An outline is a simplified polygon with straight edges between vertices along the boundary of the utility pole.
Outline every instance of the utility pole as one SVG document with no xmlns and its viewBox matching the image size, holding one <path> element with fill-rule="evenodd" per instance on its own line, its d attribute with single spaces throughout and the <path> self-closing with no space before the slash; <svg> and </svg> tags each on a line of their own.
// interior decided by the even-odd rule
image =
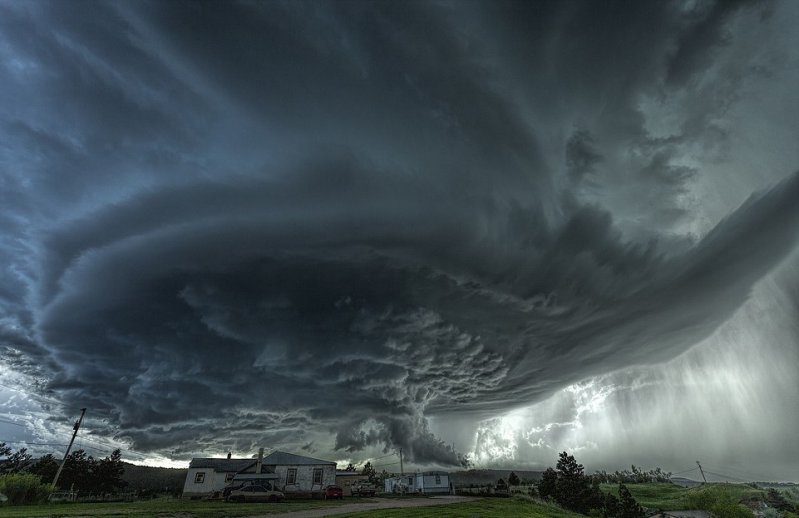
<svg viewBox="0 0 799 518">
<path fill-rule="evenodd" d="M 86 408 L 82 408 L 80 417 L 73 427 L 74 431 L 61 464 L 54 478 L 52 484 L 54 490 L 58 480 L 68 456 L 83 419 L 84 415 L 86 411 Z"/>
<path fill-rule="evenodd" d="M 698 460 L 696 462 L 699 468 L 701 474 L 705 484 L 707 481 L 700 463 Z"/>
</svg>

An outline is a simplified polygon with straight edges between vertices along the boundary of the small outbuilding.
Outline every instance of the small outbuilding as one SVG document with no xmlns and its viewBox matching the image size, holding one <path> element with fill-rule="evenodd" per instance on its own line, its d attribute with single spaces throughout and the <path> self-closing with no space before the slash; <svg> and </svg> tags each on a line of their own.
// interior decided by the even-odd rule
<svg viewBox="0 0 799 518">
<path fill-rule="evenodd" d="M 384 491 L 391 493 L 413 493 L 436 494 L 450 494 L 452 491 L 449 474 L 443 471 L 429 471 L 425 472 L 418 472 L 398 477 L 391 477 L 384 480 Z"/>
<path fill-rule="evenodd" d="M 350 489 L 354 484 L 366 484 L 370 481 L 368 475 L 364 475 L 357 471 L 336 470 L 335 484 L 343 489 L 345 495 L 351 494 Z"/>
</svg>

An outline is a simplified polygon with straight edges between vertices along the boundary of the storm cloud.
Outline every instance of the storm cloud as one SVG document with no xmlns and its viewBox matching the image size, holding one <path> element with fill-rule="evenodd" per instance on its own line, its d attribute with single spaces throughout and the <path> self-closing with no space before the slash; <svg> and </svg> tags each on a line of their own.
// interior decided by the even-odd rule
<svg viewBox="0 0 799 518">
<path fill-rule="evenodd" d="M 757 284 L 792 256 L 799 232 L 799 161 L 762 162 L 762 170 L 738 174 L 735 188 L 712 168 L 732 164 L 739 131 L 731 114 L 758 82 L 779 86 L 788 80 L 797 55 L 774 28 L 799 14 L 792 4 L 729 2 L 596 4 L 571 2 L 369 3 L 36 2 L 0 4 L 0 182 L 0 258 L 0 343 L 6 368 L 39 382 L 40 391 L 62 403 L 61 413 L 88 406 L 96 434 L 125 442 L 137 451 L 184 459 L 197 452 L 252 451 L 260 445 L 351 460 L 400 447 L 418 464 L 459 465 L 468 449 L 430 428 L 430 419 L 449 416 L 476 424 L 549 397 L 587 378 L 672 360 L 714 334 L 750 299 Z M 716 183 L 730 190 L 725 198 L 708 195 Z M 780 100 L 796 103 L 794 91 Z"/>
</svg>

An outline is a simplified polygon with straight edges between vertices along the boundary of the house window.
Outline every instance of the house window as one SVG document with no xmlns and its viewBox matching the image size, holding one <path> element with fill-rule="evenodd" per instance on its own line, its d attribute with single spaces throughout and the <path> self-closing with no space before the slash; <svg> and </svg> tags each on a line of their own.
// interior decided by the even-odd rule
<svg viewBox="0 0 799 518">
<path fill-rule="evenodd" d="M 288 468 L 287 473 L 286 484 L 289 485 L 296 484 L 296 480 L 297 470 L 296 468 Z"/>
<path fill-rule="evenodd" d="M 317 468 L 313 469 L 313 484 L 320 484 L 321 486 L 322 480 L 323 470 L 320 468 Z"/>
<path fill-rule="evenodd" d="M 228 483 L 232 481 L 234 477 L 234 473 L 226 473 L 225 478 L 225 483 Z"/>
<path fill-rule="evenodd" d="M 441 476 L 437 474 L 435 476 L 435 483 L 436 485 L 440 485 L 441 483 Z"/>
<path fill-rule="evenodd" d="M 195 475 L 194 483 L 199 484 L 200 484 L 204 483 L 205 473 L 206 472 L 197 472 Z"/>
<path fill-rule="evenodd" d="M 411 486 L 413 485 L 413 479 L 412 477 L 408 477 L 408 485 Z"/>
</svg>

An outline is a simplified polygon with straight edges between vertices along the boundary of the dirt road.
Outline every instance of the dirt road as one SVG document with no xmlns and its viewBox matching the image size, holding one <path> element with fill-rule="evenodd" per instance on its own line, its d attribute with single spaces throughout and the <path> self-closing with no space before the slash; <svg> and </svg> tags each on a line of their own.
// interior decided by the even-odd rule
<svg viewBox="0 0 799 518">
<path fill-rule="evenodd" d="M 348 513 L 369 511 L 392 508 L 402 508 L 444 505 L 456 503 L 467 502 L 476 500 L 478 498 L 457 496 L 437 496 L 426 498 L 415 498 L 411 497 L 402 499 L 393 499 L 375 498 L 371 503 L 347 504 L 336 507 L 323 508 L 300 511 L 296 511 L 278 514 L 254 516 L 248 518 L 272 518 L 276 517 L 285 518 L 314 518 Z"/>
</svg>

